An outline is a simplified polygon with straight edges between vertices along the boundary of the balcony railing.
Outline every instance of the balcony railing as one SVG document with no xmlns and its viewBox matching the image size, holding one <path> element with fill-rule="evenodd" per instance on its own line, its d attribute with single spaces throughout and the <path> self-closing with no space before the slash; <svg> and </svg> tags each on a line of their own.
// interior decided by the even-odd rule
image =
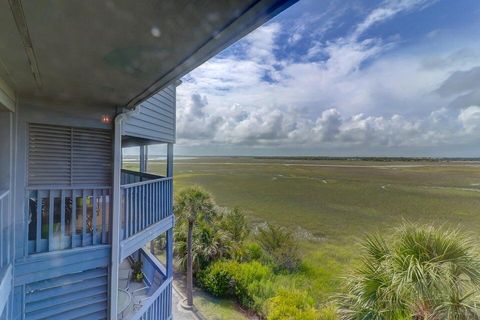
<svg viewBox="0 0 480 320">
<path fill-rule="evenodd" d="M 121 183 L 122 185 L 140 182 L 152 180 L 160 178 L 161 177 L 153 174 L 145 173 L 134 171 L 123 169 L 122 168 L 121 175 Z"/>
<path fill-rule="evenodd" d="M 28 253 L 36 253 L 108 243 L 110 204 L 111 187 L 68 188 L 55 188 L 36 190 L 30 190 L 29 207 Z"/>
<path fill-rule="evenodd" d="M 173 208 L 172 200 L 173 184 L 172 177 L 162 178 L 157 179 L 123 185 L 121 186 L 122 202 L 121 222 L 123 231 L 122 233 L 122 239 L 126 239 L 140 232 L 150 226 L 164 219 L 172 214 Z"/>
<path fill-rule="evenodd" d="M 13 248 L 13 243 L 11 243 L 11 238 L 12 232 L 11 228 L 13 217 L 9 210 L 9 200 L 10 194 L 8 190 L 4 191 L 0 190 L 0 270 L 11 262 L 11 256 Z"/>
<path fill-rule="evenodd" d="M 172 278 L 167 278 L 165 269 L 154 256 L 142 249 L 139 249 L 137 259 L 139 259 L 143 262 L 143 266 L 142 270 L 150 286 L 155 286 L 154 279 L 156 273 L 163 276 L 163 281 L 158 286 L 157 290 L 145 300 L 139 309 L 134 310 L 132 314 L 126 318 L 130 320 L 167 320 L 172 318 Z"/>
</svg>

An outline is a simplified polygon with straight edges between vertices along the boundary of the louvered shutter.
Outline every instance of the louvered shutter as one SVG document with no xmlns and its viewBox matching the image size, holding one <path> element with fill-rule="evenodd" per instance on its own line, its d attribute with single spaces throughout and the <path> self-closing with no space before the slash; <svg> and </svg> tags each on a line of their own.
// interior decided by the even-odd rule
<svg viewBox="0 0 480 320">
<path fill-rule="evenodd" d="M 111 131 L 98 129 L 68 127 L 37 124 L 29 124 L 29 133 L 28 172 L 28 180 L 29 186 L 52 186 L 95 185 L 110 185 L 111 179 L 112 145 Z"/>
<path fill-rule="evenodd" d="M 109 131 L 97 129 L 83 129 L 75 128 L 73 131 L 73 184 L 84 184 L 109 185 L 111 180 L 112 145 L 111 133 Z"/>
<path fill-rule="evenodd" d="M 40 185 L 70 185 L 71 181 L 71 128 L 58 126 L 50 126 L 34 124 L 30 124 L 29 129 L 28 175 L 29 186 Z"/>
</svg>

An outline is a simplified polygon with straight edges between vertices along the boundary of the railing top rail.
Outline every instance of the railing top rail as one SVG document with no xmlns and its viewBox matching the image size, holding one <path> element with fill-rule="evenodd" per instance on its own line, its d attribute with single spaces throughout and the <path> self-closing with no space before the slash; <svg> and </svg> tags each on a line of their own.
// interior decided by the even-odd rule
<svg viewBox="0 0 480 320">
<path fill-rule="evenodd" d="M 156 183 L 158 182 L 172 180 L 172 177 L 163 177 L 157 179 L 140 182 L 133 183 L 122 185 L 121 188 L 124 189 L 150 184 Z"/>
<path fill-rule="evenodd" d="M 0 200 L 1 200 L 6 197 L 9 193 L 9 190 L 0 190 Z"/>
<path fill-rule="evenodd" d="M 30 186 L 29 185 L 28 190 L 32 191 L 39 190 L 89 190 L 96 189 L 94 190 L 105 189 L 110 189 L 113 187 L 109 186 L 91 186 L 85 185 L 69 186 L 65 186 L 45 185 L 39 185 L 37 186 Z"/>
<path fill-rule="evenodd" d="M 152 173 L 142 172 L 126 169 L 121 169 L 122 173 L 132 174 L 132 175 L 144 177 L 157 178 L 163 177 Z"/>
</svg>

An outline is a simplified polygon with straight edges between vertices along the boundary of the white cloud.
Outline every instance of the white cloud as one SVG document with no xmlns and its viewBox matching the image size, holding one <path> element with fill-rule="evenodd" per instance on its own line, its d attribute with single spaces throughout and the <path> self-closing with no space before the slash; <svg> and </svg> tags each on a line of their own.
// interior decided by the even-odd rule
<svg viewBox="0 0 480 320">
<path fill-rule="evenodd" d="M 466 133 L 470 134 L 473 133 L 480 133 L 480 107 L 478 106 L 471 106 L 467 108 L 462 110 L 461 110 L 458 116 L 458 120 L 461 122 Z"/>
<path fill-rule="evenodd" d="M 480 108 L 470 103 L 450 109 L 450 104 L 456 97 L 437 93 L 459 67 L 467 71 L 480 64 L 480 56 L 469 54 L 467 60 L 462 58 L 471 50 L 453 50 L 442 52 L 418 52 L 414 54 L 383 55 L 397 43 L 376 38 L 357 40 L 367 29 L 400 13 L 425 7 L 429 2 L 408 0 L 386 2 L 380 7 L 372 11 L 354 30 L 352 34 L 330 41 L 313 43 L 306 58 L 295 61 L 287 57 L 278 58 L 274 51 L 279 50 L 278 40 L 284 31 L 281 24 L 274 23 L 261 27 L 239 43 L 233 50 L 211 60 L 192 72 L 178 89 L 178 145 L 241 146 L 270 147 L 277 146 L 297 148 L 316 147 L 346 148 L 356 146 L 393 148 L 431 146 L 471 143 L 473 135 L 479 132 Z M 297 43 L 302 36 L 294 33 L 284 39 L 286 43 Z"/>
<path fill-rule="evenodd" d="M 370 28 L 375 25 L 385 21 L 391 19 L 396 15 L 403 12 L 407 12 L 412 10 L 421 8 L 430 5 L 436 1 L 429 0 L 389 0 L 391 1 L 386 1 L 383 5 L 373 10 L 362 22 L 358 24 L 351 36 L 355 39 L 357 38 Z"/>
</svg>

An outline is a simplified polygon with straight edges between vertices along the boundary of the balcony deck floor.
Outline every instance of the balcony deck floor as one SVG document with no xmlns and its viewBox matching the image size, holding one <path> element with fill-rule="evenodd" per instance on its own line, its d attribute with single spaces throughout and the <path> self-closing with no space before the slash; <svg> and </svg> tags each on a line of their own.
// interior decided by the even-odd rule
<svg viewBox="0 0 480 320">
<path fill-rule="evenodd" d="M 130 319 L 135 312 L 133 308 L 134 303 L 135 303 L 141 298 L 145 298 L 145 291 L 137 292 L 134 291 L 145 287 L 147 283 L 143 282 L 138 282 L 128 279 L 128 281 L 122 280 L 119 281 L 119 289 L 123 289 L 126 290 L 132 294 L 132 299 L 129 306 L 127 308 L 123 313 L 123 318 L 121 314 L 117 318 L 124 320 Z M 126 259 L 122 261 L 120 268 L 120 275 L 124 274 L 128 274 L 131 269 L 130 262 Z"/>
</svg>

